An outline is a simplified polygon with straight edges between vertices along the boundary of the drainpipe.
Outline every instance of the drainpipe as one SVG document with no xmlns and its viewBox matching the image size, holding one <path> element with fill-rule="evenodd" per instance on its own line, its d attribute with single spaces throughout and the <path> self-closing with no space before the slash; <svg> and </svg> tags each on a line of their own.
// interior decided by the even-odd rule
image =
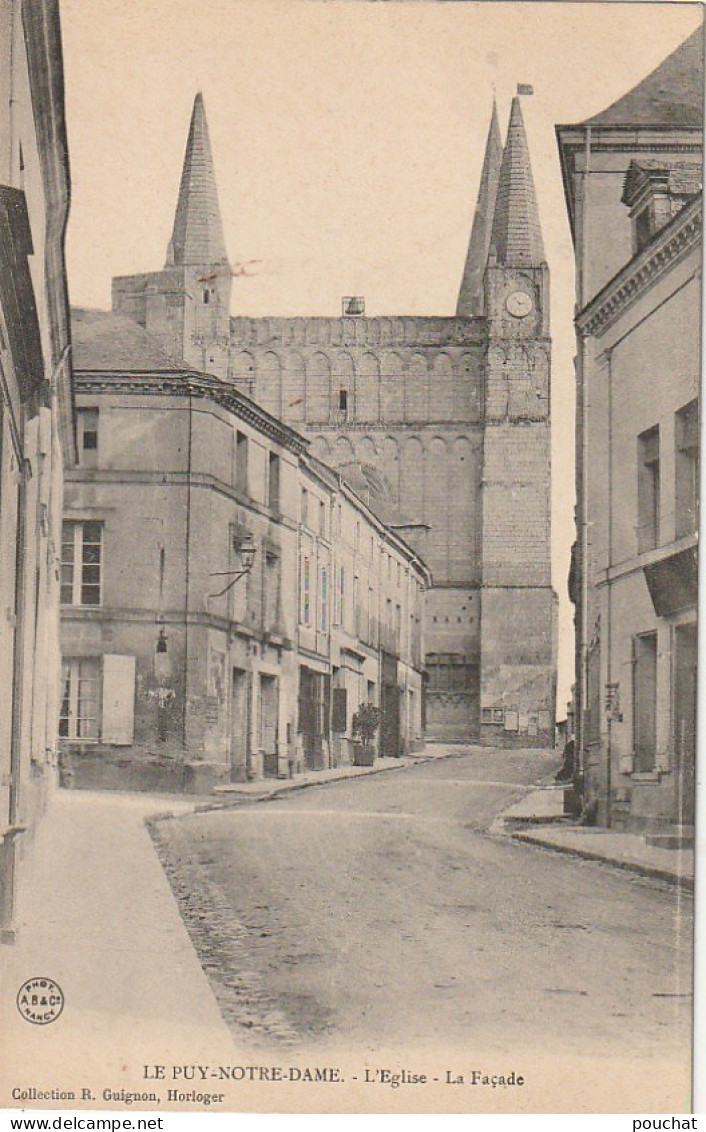
<svg viewBox="0 0 706 1132">
<path fill-rule="evenodd" d="M 585 725 L 587 670 L 588 586 L 588 525 L 587 476 L 588 432 L 587 409 L 588 403 L 587 388 L 586 339 L 580 332 L 577 336 L 579 381 L 577 415 L 580 426 L 579 445 L 576 453 L 577 469 L 577 568 L 579 588 L 577 609 L 578 617 L 576 651 L 578 662 L 576 677 L 577 704 L 576 733 L 576 749 L 581 775 L 583 802 L 586 795 L 586 764 Z M 578 265 L 577 294 L 577 305 L 579 312 L 585 304 L 588 219 L 587 199 L 591 157 L 591 129 L 587 126 L 585 136 L 585 169 L 583 175 L 581 253 Z"/>
</svg>

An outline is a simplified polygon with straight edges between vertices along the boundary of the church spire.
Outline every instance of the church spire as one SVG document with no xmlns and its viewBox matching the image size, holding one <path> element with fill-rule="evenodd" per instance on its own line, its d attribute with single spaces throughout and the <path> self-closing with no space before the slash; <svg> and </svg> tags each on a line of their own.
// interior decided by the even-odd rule
<svg viewBox="0 0 706 1132">
<path fill-rule="evenodd" d="M 198 93 L 195 98 L 185 156 L 172 235 L 167 251 L 166 267 L 191 265 L 214 266 L 228 263 L 222 225 L 213 162 L 202 94 Z"/>
<path fill-rule="evenodd" d="M 545 256 L 534 184 L 520 100 L 517 96 L 513 99 L 506 143 L 503 156 L 490 241 L 490 254 L 494 254 L 499 265 L 509 267 L 538 266 L 545 261 Z"/>
<path fill-rule="evenodd" d="M 483 278 L 488 257 L 491 231 L 503 153 L 502 143 L 495 100 L 493 99 L 492 115 L 487 138 L 484 160 L 469 246 L 457 303 L 456 317 L 474 317 L 483 313 Z"/>
</svg>

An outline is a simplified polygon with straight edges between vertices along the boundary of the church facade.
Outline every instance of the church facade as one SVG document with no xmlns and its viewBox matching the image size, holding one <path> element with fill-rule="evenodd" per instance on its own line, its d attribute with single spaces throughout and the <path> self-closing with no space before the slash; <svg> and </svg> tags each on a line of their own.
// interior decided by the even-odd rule
<svg viewBox="0 0 706 1132">
<path fill-rule="evenodd" d="M 426 725 L 428 737 L 511 747 L 552 743 L 555 707 L 556 603 L 550 575 L 550 370 L 549 283 L 520 99 L 513 100 L 506 144 L 502 144 L 495 107 L 490 126 L 473 229 L 454 317 L 367 317 L 361 297 L 343 299 L 341 317 L 250 318 L 230 315 L 231 279 L 203 101 L 199 94 L 194 105 L 172 236 L 163 270 L 113 280 L 113 312 L 139 322 L 173 356 L 235 385 L 273 415 L 309 438 L 314 456 L 337 469 L 378 516 L 419 552 L 435 580 L 426 600 Z"/>
</svg>

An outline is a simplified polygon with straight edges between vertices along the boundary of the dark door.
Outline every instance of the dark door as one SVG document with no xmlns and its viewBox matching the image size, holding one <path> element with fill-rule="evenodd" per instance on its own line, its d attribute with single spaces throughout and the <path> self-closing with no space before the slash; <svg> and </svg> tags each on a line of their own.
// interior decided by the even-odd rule
<svg viewBox="0 0 706 1132">
<path fill-rule="evenodd" d="M 324 700 L 324 680 L 323 676 L 303 666 L 300 671 L 299 716 L 299 729 L 302 735 L 305 763 L 309 769 L 319 769 L 323 768 Z"/>
<path fill-rule="evenodd" d="M 400 689 L 395 685 L 383 683 L 381 689 L 380 755 L 384 757 L 396 757 L 400 755 Z"/>
<path fill-rule="evenodd" d="M 696 734 L 697 668 L 697 625 L 678 626 L 675 631 L 675 687 L 674 746 L 676 766 L 676 821 L 681 824 L 693 824 L 695 816 L 695 768 Z"/>
</svg>

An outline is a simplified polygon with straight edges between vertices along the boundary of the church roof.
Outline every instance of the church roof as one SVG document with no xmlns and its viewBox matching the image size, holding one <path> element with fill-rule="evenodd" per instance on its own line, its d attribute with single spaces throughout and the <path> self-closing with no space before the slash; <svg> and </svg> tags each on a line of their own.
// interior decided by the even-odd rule
<svg viewBox="0 0 706 1132">
<path fill-rule="evenodd" d="M 465 266 L 459 293 L 456 312 L 458 317 L 474 317 L 482 314 L 484 305 L 483 280 L 488 257 L 490 238 L 503 153 L 503 149 L 496 104 L 494 100 L 476 206 Z"/>
<path fill-rule="evenodd" d="M 99 371 L 170 372 L 183 367 L 183 363 L 171 357 L 152 336 L 130 318 L 101 311 L 74 308 L 71 312 L 72 356 L 74 370 Z"/>
<path fill-rule="evenodd" d="M 517 96 L 513 99 L 506 142 L 500 172 L 490 243 L 490 250 L 500 265 L 512 267 L 537 266 L 545 261 L 545 256 L 535 189 L 520 101 Z"/>
<path fill-rule="evenodd" d="M 703 65 L 704 45 L 703 27 L 700 27 L 653 71 L 628 92 L 604 110 L 585 121 L 583 125 L 595 127 L 662 127 L 702 129 L 704 104 L 704 69 Z"/>
<path fill-rule="evenodd" d="M 166 266 L 205 265 L 212 266 L 228 262 L 223 232 L 214 167 L 202 93 L 198 93 L 195 97 L 183 167 L 172 236 L 167 251 Z"/>
</svg>

